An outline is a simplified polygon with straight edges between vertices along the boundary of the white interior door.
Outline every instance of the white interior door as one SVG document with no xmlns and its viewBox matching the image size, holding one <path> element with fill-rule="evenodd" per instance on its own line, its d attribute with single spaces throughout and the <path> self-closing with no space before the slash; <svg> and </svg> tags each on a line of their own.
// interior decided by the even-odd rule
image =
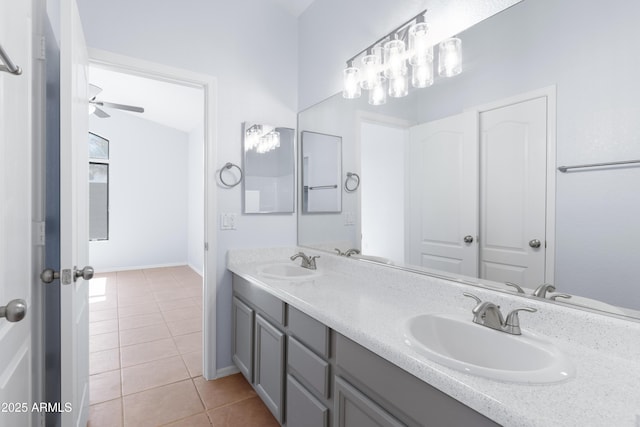
<svg viewBox="0 0 640 427">
<path fill-rule="evenodd" d="M 89 402 L 89 338 L 88 281 L 76 277 L 76 267 L 82 269 L 88 261 L 88 92 L 88 56 L 77 6 L 75 0 L 61 0 L 60 81 L 61 94 L 60 99 L 60 184 L 61 284 L 61 401 L 71 403 L 74 411 L 62 413 L 62 426 L 85 426 L 88 418 Z"/>
<path fill-rule="evenodd" d="M 480 193 L 481 204 L 480 217 L 480 278 L 502 282 L 510 281 L 526 287 L 535 287 L 545 281 L 546 209 L 546 160 L 547 138 L 547 97 L 533 99 L 480 113 L 481 146 L 480 151 Z"/>
<path fill-rule="evenodd" d="M 31 232 L 32 204 L 32 101 L 31 32 L 31 1 L 0 1 L 0 43 L 12 61 L 22 69 L 22 75 L 15 75 L 0 70 L 0 207 L 2 214 L 0 221 L 0 306 L 7 306 L 12 300 L 23 299 L 28 310 L 34 302 L 32 287 L 40 285 L 32 282 L 33 269 Z M 34 394 L 33 362 L 37 357 L 37 349 L 32 344 L 32 332 L 34 312 L 27 311 L 26 316 L 19 322 L 10 322 L 5 318 L 0 318 L 0 426 L 32 426 Z M 8 309 L 9 316 L 16 306 L 12 304 Z"/>
<path fill-rule="evenodd" d="M 476 277 L 478 273 L 477 225 L 478 199 L 477 181 L 478 171 L 477 114 L 469 112 L 436 121 L 415 126 L 410 129 L 409 209 L 410 213 L 407 240 L 409 263 L 444 271 Z"/>
</svg>

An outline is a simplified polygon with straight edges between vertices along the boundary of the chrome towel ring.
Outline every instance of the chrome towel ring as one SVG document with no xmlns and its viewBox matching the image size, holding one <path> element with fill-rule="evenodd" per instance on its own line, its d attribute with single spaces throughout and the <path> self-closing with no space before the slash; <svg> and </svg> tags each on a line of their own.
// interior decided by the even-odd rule
<svg viewBox="0 0 640 427">
<path fill-rule="evenodd" d="M 346 175 L 347 176 L 345 180 L 344 187 L 346 192 L 352 192 L 356 191 L 359 187 L 360 183 L 360 178 L 358 174 L 357 173 L 347 172 Z M 355 181 L 355 183 L 350 186 L 349 185 L 350 180 L 351 181 Z"/>
<path fill-rule="evenodd" d="M 241 168 L 237 165 L 230 162 L 227 162 L 220 170 L 219 174 L 219 178 L 221 183 L 228 188 L 231 188 L 236 186 L 242 181 L 243 177 L 243 173 Z M 223 177 L 223 173 L 225 170 L 229 170 L 234 167 L 238 169 L 240 176 L 235 183 L 229 183 L 225 181 Z"/>
</svg>

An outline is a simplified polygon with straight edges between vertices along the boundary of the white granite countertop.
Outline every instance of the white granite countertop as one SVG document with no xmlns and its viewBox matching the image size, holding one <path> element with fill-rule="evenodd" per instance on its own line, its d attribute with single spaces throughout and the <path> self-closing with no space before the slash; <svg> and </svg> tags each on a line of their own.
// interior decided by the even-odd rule
<svg viewBox="0 0 640 427">
<path fill-rule="evenodd" d="M 228 270 L 262 287 L 272 294 L 489 418 L 504 426 L 617 426 L 640 427 L 640 323 L 496 292 L 365 262 L 361 262 L 304 248 L 305 253 L 322 255 L 317 262 L 321 275 L 311 280 L 293 281 L 269 279 L 259 273 L 259 267 L 276 262 L 289 262 L 289 256 L 298 252 L 299 248 L 232 250 L 228 256 Z M 429 360 L 405 345 L 403 335 L 405 324 L 412 316 L 428 313 L 454 313 L 470 315 L 475 303 L 461 294 L 466 291 L 500 305 L 504 314 L 517 307 L 535 307 L 539 312 L 520 316 L 523 335 L 535 332 L 567 354 L 576 367 L 576 376 L 560 383 L 536 385 L 501 382 L 465 374 Z"/>
</svg>

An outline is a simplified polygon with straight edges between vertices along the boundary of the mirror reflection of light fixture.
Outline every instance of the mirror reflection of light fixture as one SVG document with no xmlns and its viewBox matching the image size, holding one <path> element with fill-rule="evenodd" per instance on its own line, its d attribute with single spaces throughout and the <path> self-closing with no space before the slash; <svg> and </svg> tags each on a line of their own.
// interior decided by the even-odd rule
<svg viewBox="0 0 640 427">
<path fill-rule="evenodd" d="M 361 97 L 361 89 L 369 91 L 368 102 L 372 105 L 383 105 L 387 98 L 383 87 L 388 85 L 388 96 L 393 97 L 403 97 L 409 94 L 409 85 L 408 68 L 411 67 L 411 86 L 415 88 L 425 88 L 434 84 L 434 56 L 433 47 L 428 35 L 429 26 L 425 21 L 426 9 L 355 55 L 347 61 L 347 66 L 343 71 L 343 98 L 353 99 Z M 451 77 L 461 73 L 462 69 L 461 39 L 454 37 L 439 43 L 438 76 Z M 353 65 L 355 60 L 364 54 L 361 59 L 362 69 Z"/>
<path fill-rule="evenodd" d="M 265 153 L 280 147 L 280 133 L 272 126 L 258 124 L 254 124 L 245 131 L 245 137 L 244 146 L 245 152 L 252 150 L 254 150 L 258 153 Z"/>
<path fill-rule="evenodd" d="M 450 38 L 445 40 L 439 44 L 439 54 L 438 71 L 440 76 L 451 77 L 460 74 L 462 70 L 462 59 L 461 40 L 458 38 Z"/>
</svg>

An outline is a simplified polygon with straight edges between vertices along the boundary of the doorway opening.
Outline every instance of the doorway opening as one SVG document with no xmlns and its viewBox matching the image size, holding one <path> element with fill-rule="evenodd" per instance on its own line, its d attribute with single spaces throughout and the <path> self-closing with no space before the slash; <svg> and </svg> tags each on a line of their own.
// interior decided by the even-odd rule
<svg viewBox="0 0 640 427">
<path fill-rule="evenodd" d="M 97 273 L 90 286 L 90 367 L 91 405 L 105 402 L 180 381 L 203 377 L 210 380 L 216 377 L 215 346 L 215 257 L 205 249 L 215 242 L 215 226 L 209 226 L 209 218 L 215 218 L 215 185 L 208 185 L 213 174 L 208 165 L 214 164 L 214 117 L 215 81 L 212 77 L 99 51 L 91 51 L 89 83 L 101 89 L 94 99 L 103 113 L 89 116 L 89 132 L 100 137 L 101 144 L 108 147 L 106 158 L 87 160 L 100 165 L 100 172 L 90 179 L 90 220 L 100 224 L 90 243 L 90 260 Z M 144 108 L 144 113 L 110 107 L 108 102 Z"/>
</svg>

